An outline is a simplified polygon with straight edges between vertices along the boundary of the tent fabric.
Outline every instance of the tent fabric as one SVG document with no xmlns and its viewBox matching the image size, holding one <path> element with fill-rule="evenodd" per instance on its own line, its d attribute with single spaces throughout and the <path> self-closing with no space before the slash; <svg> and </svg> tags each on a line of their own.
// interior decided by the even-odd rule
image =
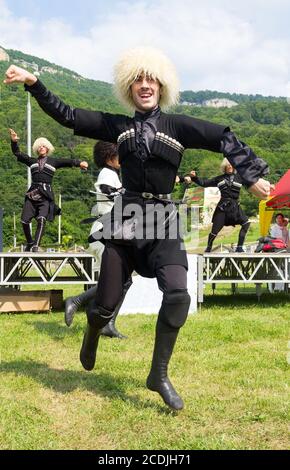
<svg viewBox="0 0 290 470">
<path fill-rule="evenodd" d="M 286 172 L 275 186 L 275 188 L 271 194 L 271 198 L 266 203 L 267 207 L 271 207 L 274 209 L 280 209 L 284 207 L 290 208 L 290 170 L 286 170 L 288 171 Z"/>
<path fill-rule="evenodd" d="M 272 208 L 267 207 L 267 203 L 271 200 L 270 199 L 268 200 L 264 200 L 260 201 L 259 206 L 259 222 L 260 234 L 263 238 L 264 237 L 268 234 L 272 219 L 274 209 Z"/>
</svg>

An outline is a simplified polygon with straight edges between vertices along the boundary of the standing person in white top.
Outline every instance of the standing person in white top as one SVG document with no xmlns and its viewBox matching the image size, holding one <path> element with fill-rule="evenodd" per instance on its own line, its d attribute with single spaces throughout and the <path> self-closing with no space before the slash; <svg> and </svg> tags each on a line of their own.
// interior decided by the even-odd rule
<svg viewBox="0 0 290 470">
<path fill-rule="evenodd" d="M 289 220 L 284 217 L 283 213 L 277 213 L 275 217 L 275 224 L 271 226 L 270 232 L 270 236 L 274 238 L 278 238 L 284 241 L 288 248 L 290 246 L 289 237 L 289 231 L 287 227 Z M 274 284 L 274 291 L 284 291 L 284 283 L 279 282 Z M 273 289 L 273 285 L 272 284 L 271 289 Z"/>
<path fill-rule="evenodd" d="M 92 207 L 91 216 L 100 217 L 112 210 L 114 204 L 115 196 L 118 196 L 118 190 L 120 190 L 122 186 L 119 176 L 120 164 L 116 145 L 108 142 L 99 141 L 94 148 L 94 161 L 97 168 L 101 169 L 96 182 L 95 181 L 96 198 L 97 202 L 93 208 Z M 91 227 L 89 245 L 89 251 L 96 257 L 96 266 L 100 269 L 102 254 L 104 250 L 104 244 L 98 240 L 94 241 L 92 239 L 92 235 L 102 229 L 102 223 L 96 220 Z"/>
<path fill-rule="evenodd" d="M 271 237 L 276 238 L 282 239 L 287 246 L 289 247 L 289 231 L 287 227 L 289 220 L 285 218 L 283 214 L 282 213 L 278 213 L 275 217 L 275 224 L 271 227 L 270 232 Z"/>
<path fill-rule="evenodd" d="M 118 191 L 122 186 L 119 176 L 119 171 L 120 167 L 117 146 L 109 142 L 99 141 L 94 147 L 94 161 L 97 168 L 101 169 L 95 184 L 97 202 L 90 212 L 92 216 L 100 217 L 112 210 L 114 203 L 115 197 L 118 197 Z M 65 321 L 68 327 L 72 324 L 74 315 L 78 308 L 85 305 L 96 296 L 97 286 L 89 289 L 78 296 L 68 298 L 65 303 Z M 104 243 L 94 239 L 93 235 L 104 227 L 98 219 L 93 224 L 90 233 L 89 242 L 89 250 L 95 257 L 97 270 L 100 271 L 102 256 L 104 249 Z M 126 338 L 116 328 L 115 321 L 124 299 L 127 292 L 132 283 L 131 277 L 123 288 L 123 295 L 115 309 L 113 317 L 110 321 L 102 330 L 102 335 L 111 337 L 122 338 Z"/>
</svg>

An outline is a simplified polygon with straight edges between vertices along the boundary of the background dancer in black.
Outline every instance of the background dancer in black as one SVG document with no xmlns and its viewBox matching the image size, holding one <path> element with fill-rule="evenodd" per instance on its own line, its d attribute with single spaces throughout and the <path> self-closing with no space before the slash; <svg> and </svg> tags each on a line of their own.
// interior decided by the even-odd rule
<svg viewBox="0 0 290 470">
<path fill-rule="evenodd" d="M 93 155 L 96 167 L 101 170 L 94 186 L 96 191 L 97 203 L 92 209 L 91 215 L 99 217 L 111 211 L 114 203 L 114 198 L 119 196 L 118 192 L 122 186 L 119 176 L 119 171 L 120 167 L 117 146 L 112 143 L 100 141 L 94 147 Z M 96 296 L 97 290 L 96 286 L 85 291 L 80 295 L 66 299 L 65 306 L 65 322 L 69 327 L 72 323 L 75 312 L 81 307 L 85 305 Z M 127 292 L 132 283 L 131 277 L 124 286 L 123 294 L 119 302 L 114 311 L 114 315 L 107 325 L 102 329 L 101 334 L 108 337 L 121 339 L 126 337 L 118 331 L 115 324 L 117 316 Z M 92 226 L 89 241 L 89 250 L 95 257 L 96 268 L 100 270 L 102 256 L 104 249 L 104 241 L 94 240 L 94 234 L 103 228 L 102 223 L 96 220 Z"/>
<path fill-rule="evenodd" d="M 79 167 L 86 170 L 88 166 L 87 162 L 73 159 L 58 159 L 50 157 L 54 150 L 52 144 L 46 139 L 41 137 L 36 140 L 33 145 L 33 152 L 38 155 L 38 158 L 32 158 L 20 151 L 18 144 L 19 139 L 16 133 L 13 129 L 9 129 L 10 133 L 12 151 L 17 158 L 18 161 L 30 167 L 31 171 L 32 183 L 26 194 L 23 208 L 21 218 L 22 225 L 27 244 L 24 251 L 30 251 L 37 252 L 44 233 L 45 225 L 47 220 L 52 221 L 56 215 L 60 212 L 54 201 L 54 197 L 51 185 L 55 171 L 60 168 L 71 167 Z M 37 226 L 34 238 L 32 236 L 30 228 L 30 224 L 34 217 L 37 222 Z"/>
<path fill-rule="evenodd" d="M 169 200 L 183 153 L 186 148 L 198 148 L 224 153 L 242 177 L 244 183 L 255 196 L 266 198 L 270 192 L 270 183 L 261 178 L 268 164 L 257 157 L 248 146 L 238 141 L 228 127 L 182 115 L 163 113 L 160 108 L 167 108 L 178 101 L 179 85 L 173 65 L 160 51 L 152 48 L 137 48 L 129 51 L 122 57 L 115 69 L 115 89 L 122 102 L 135 111 L 134 117 L 73 108 L 52 93 L 30 72 L 13 65 L 7 70 L 5 84 L 24 83 L 26 88 L 36 99 L 43 110 L 61 124 L 74 130 L 75 134 L 117 143 L 122 172 L 124 194 L 116 200 L 113 213 L 119 200 L 123 216 L 126 208 L 135 205 L 136 218 L 122 220 L 123 238 L 117 240 L 113 232 L 105 247 L 96 297 L 87 310 L 88 323 L 80 353 L 80 359 L 84 369 L 93 370 L 101 329 L 109 322 L 122 295 L 123 287 L 134 269 L 144 277 L 157 277 L 158 286 L 164 295 L 158 317 L 152 363 L 146 384 L 149 389 L 160 394 L 166 404 L 175 411 L 183 408 L 183 402 L 168 378 L 168 366 L 180 329 L 186 321 L 190 304 L 190 297 L 187 290 L 187 258 L 179 228 L 176 206 Z M 148 214 L 156 215 L 157 208 L 163 208 L 162 215 L 167 212 L 166 219 L 155 217 L 157 231 L 151 231 L 142 238 L 134 236 L 135 230 L 147 224 Z M 165 230 L 164 236 L 160 237 L 158 231 L 161 225 Z M 173 238 L 171 228 L 177 231 Z"/>
<path fill-rule="evenodd" d="M 205 252 L 211 252 L 213 243 L 218 234 L 224 226 L 230 226 L 241 225 L 241 227 L 238 238 L 238 242 L 235 252 L 244 252 L 243 246 L 246 235 L 250 226 L 248 218 L 241 208 L 239 202 L 240 191 L 242 186 L 242 179 L 227 159 L 225 158 L 221 165 L 221 170 L 223 174 L 210 179 L 203 179 L 198 177 L 195 171 L 190 172 L 191 181 L 200 186 L 205 188 L 210 187 L 216 187 L 220 190 L 221 196 L 213 215 L 212 220 L 212 228 L 208 238 L 207 248 L 206 248 Z M 188 176 L 187 176 L 184 182 L 189 182 L 187 181 Z"/>
</svg>

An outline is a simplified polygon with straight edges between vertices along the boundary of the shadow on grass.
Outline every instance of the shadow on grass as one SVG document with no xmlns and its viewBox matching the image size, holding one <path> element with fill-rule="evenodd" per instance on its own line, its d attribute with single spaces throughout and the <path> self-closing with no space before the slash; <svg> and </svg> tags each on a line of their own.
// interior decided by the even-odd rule
<svg viewBox="0 0 290 470">
<path fill-rule="evenodd" d="M 127 394 L 127 390 L 133 383 L 136 388 L 145 387 L 141 382 L 131 377 L 118 377 L 103 373 L 97 374 L 79 371 L 61 370 L 51 368 L 45 363 L 24 360 L 22 361 L 0 362 L 0 373 L 13 373 L 18 375 L 32 378 L 49 389 L 52 389 L 58 393 L 65 394 L 77 390 L 83 389 L 95 394 L 111 398 L 118 398 L 134 406 L 138 409 L 143 408 L 157 408 L 158 413 L 167 414 L 173 414 L 175 413 L 165 406 L 159 405 L 149 399 L 141 400 L 136 396 Z"/>
<path fill-rule="evenodd" d="M 76 323 L 71 327 L 67 327 L 64 323 L 60 325 L 60 320 L 55 321 L 26 321 L 26 323 L 33 326 L 38 333 L 41 333 L 51 337 L 52 338 L 57 341 L 61 341 L 67 336 L 77 336 L 84 331 L 85 327 L 85 322 L 84 324 Z"/>
</svg>

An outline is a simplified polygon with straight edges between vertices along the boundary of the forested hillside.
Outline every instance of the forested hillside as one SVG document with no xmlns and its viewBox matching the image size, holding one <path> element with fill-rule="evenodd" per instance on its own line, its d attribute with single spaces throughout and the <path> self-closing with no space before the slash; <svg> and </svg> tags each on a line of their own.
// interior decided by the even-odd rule
<svg viewBox="0 0 290 470">
<path fill-rule="evenodd" d="M 182 93 L 182 101 L 195 101 L 199 95 L 201 101 L 215 97 L 225 97 L 236 101 L 240 104 L 232 108 L 210 108 L 180 105 L 175 107 L 172 112 L 188 114 L 200 118 L 229 125 L 239 138 L 251 145 L 256 153 L 267 160 L 271 169 L 270 181 L 275 182 L 290 166 L 290 106 L 285 99 L 279 98 L 241 95 L 206 91 L 197 93 L 188 91 Z M 0 150 L 1 166 L 0 189 L 0 204 L 4 209 L 4 242 L 7 247 L 13 244 L 13 212 L 17 217 L 17 235 L 18 241 L 23 239 L 19 220 L 23 198 L 26 189 L 27 171 L 24 165 L 17 163 L 10 150 L 8 127 L 14 128 L 21 137 L 20 143 L 22 150 L 26 152 L 26 106 L 27 96 L 22 86 L 4 86 L 1 78 L 0 93 Z M 33 65 L 29 70 L 40 72 L 40 79 L 56 94 L 73 106 L 118 113 L 124 111 L 113 96 L 111 85 L 103 82 L 85 79 L 73 72 L 38 58 L 25 55 L 18 51 L 6 50 L 10 57 L 10 64 L 24 65 L 19 60 Z M 59 170 L 54 179 L 56 199 L 61 191 L 63 202 L 62 235 L 71 235 L 74 243 L 86 245 L 88 226 L 80 226 L 78 221 L 87 216 L 94 201 L 89 192 L 97 175 L 92 164 L 88 173 L 83 173 L 78 169 L 67 169 Z M 39 136 L 45 136 L 52 141 L 56 148 L 55 156 L 85 159 L 92 163 L 93 140 L 75 137 L 72 131 L 62 127 L 46 116 L 32 98 L 32 141 Z M 218 175 L 221 155 L 197 150 L 185 152 L 180 172 L 196 169 L 201 177 Z M 258 201 L 243 190 L 242 204 L 250 216 L 257 212 Z M 47 229 L 46 242 L 57 243 L 57 220 Z M 2 78 L 9 63 L 0 61 L 0 74 Z M 183 189 L 178 188 L 177 193 Z"/>
</svg>

